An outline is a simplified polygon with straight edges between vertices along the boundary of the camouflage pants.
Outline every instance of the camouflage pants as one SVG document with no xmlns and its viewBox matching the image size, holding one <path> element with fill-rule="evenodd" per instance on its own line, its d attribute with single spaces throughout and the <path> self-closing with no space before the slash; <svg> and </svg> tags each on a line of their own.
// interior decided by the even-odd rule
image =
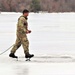
<svg viewBox="0 0 75 75">
<path fill-rule="evenodd" d="M 11 53 L 15 53 L 18 48 L 22 45 L 24 50 L 25 55 L 26 54 L 29 53 L 29 42 L 27 38 L 27 35 L 25 34 L 17 34 L 17 38 L 14 46 L 11 51 Z"/>
</svg>

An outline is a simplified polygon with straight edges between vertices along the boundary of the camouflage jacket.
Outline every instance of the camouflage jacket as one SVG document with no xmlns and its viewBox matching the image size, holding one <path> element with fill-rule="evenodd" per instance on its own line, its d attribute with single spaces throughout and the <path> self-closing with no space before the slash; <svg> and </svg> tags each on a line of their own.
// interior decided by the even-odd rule
<svg viewBox="0 0 75 75">
<path fill-rule="evenodd" d="M 23 15 L 19 17 L 17 27 L 17 33 L 18 33 L 21 34 L 19 33 L 23 34 L 24 33 L 25 34 L 28 29 L 28 25 L 27 20 Z"/>
</svg>

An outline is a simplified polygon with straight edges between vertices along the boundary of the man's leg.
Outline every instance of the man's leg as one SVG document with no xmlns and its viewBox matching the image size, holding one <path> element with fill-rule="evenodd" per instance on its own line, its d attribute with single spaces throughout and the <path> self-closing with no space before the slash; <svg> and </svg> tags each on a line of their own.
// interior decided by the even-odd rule
<svg viewBox="0 0 75 75">
<path fill-rule="evenodd" d="M 21 42 L 19 38 L 18 39 L 17 37 L 16 42 L 13 48 L 12 49 L 10 54 L 8 55 L 13 58 L 17 58 L 19 57 L 15 56 L 15 53 L 17 49 L 21 46 Z"/>
<path fill-rule="evenodd" d="M 11 51 L 11 53 L 15 53 L 17 49 L 21 46 L 21 42 L 19 38 L 18 39 L 17 37 L 16 42 L 14 46 Z"/>
<path fill-rule="evenodd" d="M 25 57 L 26 58 L 30 58 L 34 56 L 33 54 L 29 54 L 29 40 L 28 42 L 27 36 L 26 36 L 22 38 L 22 44 L 24 49 Z"/>
<path fill-rule="evenodd" d="M 24 51 L 25 54 L 28 54 L 29 52 L 29 42 L 26 36 L 22 38 L 22 44 Z"/>
</svg>

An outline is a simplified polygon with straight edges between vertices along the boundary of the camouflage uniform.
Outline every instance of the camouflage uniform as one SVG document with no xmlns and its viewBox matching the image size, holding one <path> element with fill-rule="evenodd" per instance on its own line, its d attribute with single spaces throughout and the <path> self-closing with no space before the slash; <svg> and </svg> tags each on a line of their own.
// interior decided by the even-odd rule
<svg viewBox="0 0 75 75">
<path fill-rule="evenodd" d="M 19 20 L 18 18 L 17 31 L 17 38 L 14 46 L 11 51 L 11 53 L 15 53 L 16 51 L 21 45 L 21 43 L 24 49 L 24 53 L 26 54 L 29 53 L 29 41 L 28 41 L 26 33 L 28 29 L 27 30 L 28 23 L 27 22 L 27 18 L 23 17 L 25 16 L 20 16 Z"/>
</svg>

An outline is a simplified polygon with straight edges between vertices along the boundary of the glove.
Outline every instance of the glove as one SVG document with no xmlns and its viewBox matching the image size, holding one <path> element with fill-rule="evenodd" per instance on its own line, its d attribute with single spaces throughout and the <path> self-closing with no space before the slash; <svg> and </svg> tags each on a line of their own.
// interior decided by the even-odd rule
<svg viewBox="0 0 75 75">
<path fill-rule="evenodd" d="M 29 33 L 31 33 L 31 30 L 29 30 Z"/>
<path fill-rule="evenodd" d="M 31 33 L 31 30 L 27 30 L 26 34 Z"/>
</svg>

